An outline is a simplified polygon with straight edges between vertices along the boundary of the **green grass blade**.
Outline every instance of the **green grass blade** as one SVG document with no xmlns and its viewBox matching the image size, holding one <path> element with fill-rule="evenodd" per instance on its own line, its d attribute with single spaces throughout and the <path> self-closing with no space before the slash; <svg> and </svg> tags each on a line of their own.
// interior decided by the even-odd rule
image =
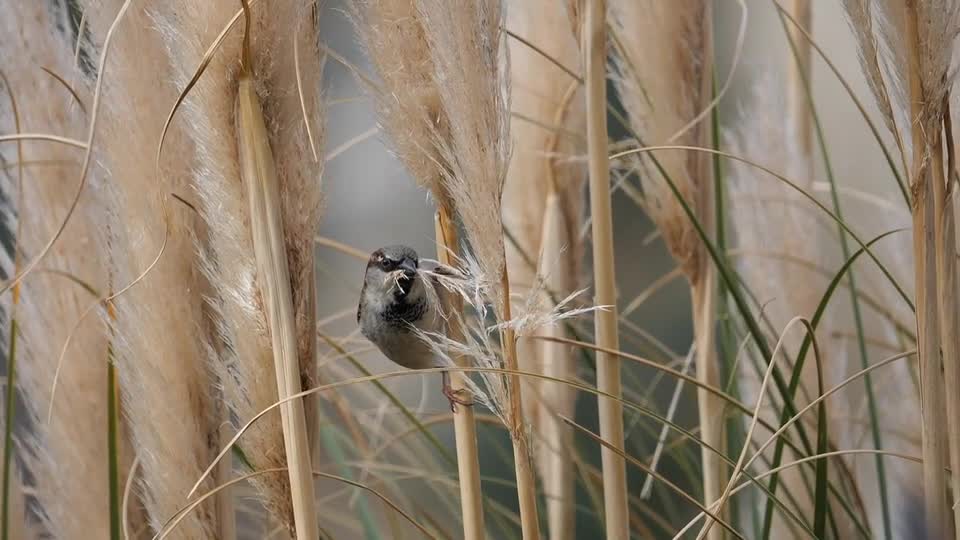
<svg viewBox="0 0 960 540">
<path fill-rule="evenodd" d="M 847 224 L 815 197 L 784 176 L 769 168 L 742 157 L 730 153 L 702 147 L 677 145 L 651 146 L 643 146 L 641 140 L 641 147 L 619 152 L 608 157 L 612 160 L 635 154 L 651 154 L 656 151 L 670 150 L 675 151 L 691 151 L 716 154 L 726 158 L 744 163 L 763 171 L 789 186 L 808 200 L 840 226 L 861 247 L 865 247 L 865 242 Z M 912 312 L 916 313 L 916 306 L 897 280 L 871 250 L 867 249 L 866 253 Z M 708 253 L 715 262 L 715 246 L 709 242 L 705 242 Z M 735 274 L 728 269 L 726 275 L 721 271 L 721 276 L 728 280 L 728 285 L 734 282 L 732 278 Z M 671 190 L 675 196 L 683 198 L 676 191 L 675 185 L 671 185 Z M 698 222 L 694 221 L 699 236 L 704 239 L 700 234 L 702 230 Z M 682 205 L 686 214 L 690 209 L 685 200 Z M 660 170 L 659 162 L 651 158 Z M 737 300 L 737 294 L 733 292 L 733 298 Z M 739 310 L 740 304 L 738 300 L 737 305 Z M 751 325 L 747 328 L 752 332 Z"/>
<path fill-rule="evenodd" d="M 722 280 L 717 287 L 717 308 L 716 319 L 718 327 L 717 333 L 720 376 L 722 381 L 733 381 L 731 387 L 725 390 L 735 397 L 739 398 L 738 378 L 734 376 L 737 348 L 735 342 L 728 298 L 728 288 Z M 726 198 L 724 169 L 719 155 L 712 155 L 715 202 L 715 219 L 714 228 L 716 235 L 717 248 L 720 255 L 729 264 L 727 257 L 726 216 Z M 730 415 L 727 424 L 727 444 L 729 448 L 740 448 L 745 440 L 742 422 L 735 415 Z M 720 127 L 719 107 L 713 107 L 711 114 L 711 133 L 712 145 L 715 150 L 720 150 Z M 729 503 L 731 520 L 736 520 L 740 513 L 741 498 L 732 498 Z M 712 85 L 713 100 L 717 98 L 717 74 L 714 70 Z"/>
<path fill-rule="evenodd" d="M 687 216 L 717 269 L 722 282 L 725 283 L 750 334 L 753 342 L 766 362 L 771 362 L 771 350 L 761 329 L 738 286 L 733 271 L 719 253 L 715 245 L 706 233 L 690 206 L 660 163 L 653 154 L 649 154 L 650 158 Z M 775 365 L 773 373 L 774 382 L 781 395 L 787 398 L 787 384 L 781 371 Z M 797 431 L 803 445 L 808 453 L 812 452 L 813 448 L 804 428 L 797 424 Z M 791 411 L 791 416 L 796 413 L 796 407 L 788 399 L 784 409 Z"/>
<path fill-rule="evenodd" d="M 4 435 L 2 513 L 2 532 L 0 536 L 4 540 L 9 540 L 10 528 L 9 502 L 12 477 L 13 431 L 15 416 L 15 408 L 16 404 L 15 393 L 16 367 L 17 323 L 15 318 L 11 318 L 7 367 L 6 393 Z"/>
<path fill-rule="evenodd" d="M 112 346 L 112 342 L 108 347 L 107 378 L 107 408 L 108 420 L 107 425 L 108 475 L 110 534 L 111 540 L 121 540 L 121 510 L 122 488 L 119 477 L 118 419 L 117 386 Z"/>
<path fill-rule="evenodd" d="M 838 219 L 842 221 L 843 217 L 829 150 L 808 80 L 805 74 L 801 71 L 801 76 L 811 116 L 813 120 L 818 143 L 823 159 L 829 183 L 833 210 Z M 863 368 L 868 367 L 868 362 L 862 314 L 857 292 L 855 273 L 851 270 L 848 277 L 851 300 L 857 336 L 858 350 Z M 891 535 L 889 508 L 887 497 L 886 478 L 882 456 L 877 455 L 875 461 L 879 485 L 885 538 L 890 539 Z M 868 374 L 865 379 L 865 385 L 871 425 L 871 435 L 876 449 L 882 449 L 880 431 L 875 398 L 871 376 Z M 850 250 L 845 232 L 841 227 L 838 232 L 843 259 L 850 259 Z M 796 45 L 788 30 L 782 11 L 778 11 L 781 24 L 793 54 L 797 55 Z M 770 522 L 768 513 L 764 525 L 764 536 L 769 530 Z M 799 378 L 799 369 L 794 373 L 794 378 Z M 775 459 L 774 467 L 779 466 Z"/>
<path fill-rule="evenodd" d="M 866 252 L 866 246 L 855 252 L 843 265 L 828 286 L 818 305 L 810 322 L 811 326 L 815 332 L 822 319 L 830 299 L 848 270 L 859 256 Z M 799 375 L 802 371 L 806 355 L 813 341 L 812 334 L 807 334 L 804 339 L 799 350 L 791 384 L 794 391 L 799 382 Z M 764 524 L 760 538 L 768 538 L 772 519 L 772 507 L 768 501 L 765 511 Z M 783 455 L 783 443 L 779 439 L 776 444 L 773 461 L 775 467 L 779 466 Z M 872 239 L 867 243 L 867 247 L 892 234 L 903 231 L 903 228 L 886 232 Z M 776 491 L 779 475 L 774 473 L 770 479 L 769 488 L 772 493 Z M 786 407 L 780 419 L 781 426 L 796 413 L 786 414 Z"/>
<path fill-rule="evenodd" d="M 829 505 L 827 498 L 828 468 L 828 460 L 817 460 L 816 469 L 816 485 L 814 501 L 814 532 L 817 538 L 826 538 L 826 518 Z M 817 455 L 827 454 L 829 435 L 826 410 L 826 403 L 824 399 L 818 406 L 818 430 Z M 814 354 L 817 364 L 818 394 L 823 396 L 824 390 L 823 371 L 819 354 Z M 840 538 L 834 523 L 834 538 Z"/>
</svg>

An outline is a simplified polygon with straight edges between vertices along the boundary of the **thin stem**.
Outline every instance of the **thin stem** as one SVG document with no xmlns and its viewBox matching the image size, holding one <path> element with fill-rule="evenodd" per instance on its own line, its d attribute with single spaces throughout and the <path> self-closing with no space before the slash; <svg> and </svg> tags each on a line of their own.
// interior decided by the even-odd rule
<svg viewBox="0 0 960 540">
<path fill-rule="evenodd" d="M 484 522 L 476 427 L 473 407 L 460 406 L 456 408 L 453 418 L 456 446 L 464 539 L 469 540 L 479 540 L 484 538 Z M 442 264 L 450 265 L 457 253 L 458 245 L 456 229 L 446 205 L 440 205 L 435 220 L 436 239 L 438 244 L 437 257 Z M 452 372 L 450 376 L 451 386 L 455 392 L 464 390 L 466 386 L 463 372 Z M 452 322 L 447 332 L 450 339 L 458 341 L 462 338 L 462 330 L 456 322 L 459 318 L 451 316 L 448 320 Z M 449 304 L 443 308 L 451 315 L 462 311 L 462 301 L 458 296 L 452 295 Z M 456 358 L 457 364 L 462 364 L 461 359 Z"/>
<path fill-rule="evenodd" d="M 2 515 L 2 540 L 9 540 L 10 522 L 10 489 L 12 473 L 13 432 L 14 412 L 16 403 L 14 386 L 16 367 L 17 323 L 15 318 L 11 318 L 9 342 L 9 353 L 7 367 L 6 394 L 4 435 L 3 474 Z"/>
<path fill-rule="evenodd" d="M 11 528 L 10 517 L 10 487 L 12 482 L 13 434 L 15 419 L 16 395 L 16 351 L 18 327 L 16 317 L 20 294 L 20 285 L 13 287 L 10 314 L 11 318 L 7 364 L 6 393 L 6 406 L 5 410 L 2 485 L 0 517 L 0 537 L 4 540 L 8 540 Z M 17 203 L 16 212 L 23 212 L 23 198 L 24 156 L 22 140 L 17 140 Z M 14 119 L 14 127 L 17 134 L 21 132 L 21 121 L 16 99 L 9 81 L 4 73 L 0 72 L 0 79 L 6 89 Z M 22 236 L 22 220 L 18 217 L 12 248 L 14 260 L 14 275 L 18 272 L 20 264 L 20 251 L 18 243 Z"/>
<path fill-rule="evenodd" d="M 607 152 L 606 83 L 607 40 L 606 29 L 606 0 L 590 0 L 587 4 L 582 49 L 585 61 L 589 183 L 591 208 L 593 259 L 596 304 L 610 307 L 595 313 L 596 344 L 608 349 L 619 349 L 616 300 L 611 201 Z M 625 459 L 615 451 L 624 449 L 623 412 L 619 401 L 598 397 L 600 436 L 612 446 L 601 449 L 606 533 L 607 540 L 627 540 L 629 536 L 629 522 Z M 596 358 L 598 389 L 616 397 L 622 396 L 620 358 L 597 351 Z"/>
<path fill-rule="evenodd" d="M 108 347 L 107 378 L 107 402 L 108 428 L 107 432 L 108 464 L 110 535 L 111 540 L 121 540 L 121 488 L 119 480 L 118 415 L 117 386 L 112 343 Z M 110 303 L 111 318 L 114 312 Z"/>
<path fill-rule="evenodd" d="M 800 28 L 810 31 L 812 20 L 812 12 L 809 0 L 790 0 L 788 9 L 797 23 L 788 29 L 788 39 L 792 45 L 795 61 L 788 61 L 787 106 L 795 134 L 800 142 L 803 155 L 807 156 L 811 155 L 813 131 L 808 107 L 807 86 L 811 73 L 811 50 L 810 43 L 802 38 Z"/>
<path fill-rule="evenodd" d="M 520 511 L 522 535 L 525 540 L 540 540 L 536 493 L 536 485 L 523 415 L 520 376 L 514 372 L 519 372 L 515 332 L 510 328 L 505 326 L 501 333 L 501 339 L 504 355 L 504 367 L 511 373 L 506 376 L 509 399 L 508 413 L 509 429 L 513 444 L 515 472 L 517 480 L 517 490 Z M 508 271 L 504 265 L 501 280 L 502 302 L 501 309 L 503 321 L 511 321 L 510 290 Z"/>
<path fill-rule="evenodd" d="M 699 252 L 697 273 L 691 280 L 691 288 L 696 356 L 695 362 L 697 378 L 706 385 L 721 388 L 721 382 L 718 359 L 715 346 L 715 296 L 716 270 L 702 247 L 698 247 Z M 699 154 L 694 156 L 695 176 L 699 191 L 696 201 L 698 218 L 702 221 L 707 236 L 714 236 L 713 231 L 715 225 L 714 188 L 712 176 L 715 156 Z M 724 447 L 723 435 L 724 405 L 713 395 L 698 387 L 697 393 L 698 411 L 702 438 L 706 443 L 723 451 Z M 705 63 L 700 82 L 700 107 L 714 100 L 712 96 L 713 48 L 712 13 L 711 5 L 707 3 L 705 7 L 702 42 L 704 46 L 702 53 Z M 720 498 L 724 483 L 725 469 L 715 454 L 706 451 L 701 447 L 701 456 L 703 475 L 703 500 L 707 504 Z M 700 127 L 698 145 L 711 146 L 712 125 Z M 722 528 L 713 528 L 708 526 L 707 537 L 711 540 L 723 540 Z M 726 510 L 722 508 L 717 512 L 721 520 L 727 520 Z"/>
<path fill-rule="evenodd" d="M 956 234 L 952 183 L 948 180 L 955 170 L 952 130 L 949 105 L 949 94 L 945 98 L 944 131 L 948 157 L 946 178 L 942 168 L 934 169 L 935 225 L 935 239 L 937 247 L 937 266 L 939 298 L 939 311 L 943 330 L 940 343 L 943 356 L 946 404 L 948 427 L 952 489 L 955 499 L 960 493 L 960 422 L 955 421 L 960 417 L 960 355 L 956 341 L 960 333 L 960 318 L 958 318 L 957 263 L 952 247 L 956 245 Z M 942 146 L 938 144 L 934 149 L 933 164 L 943 164 Z M 953 506 L 955 528 L 960 522 L 960 506 Z"/>
</svg>

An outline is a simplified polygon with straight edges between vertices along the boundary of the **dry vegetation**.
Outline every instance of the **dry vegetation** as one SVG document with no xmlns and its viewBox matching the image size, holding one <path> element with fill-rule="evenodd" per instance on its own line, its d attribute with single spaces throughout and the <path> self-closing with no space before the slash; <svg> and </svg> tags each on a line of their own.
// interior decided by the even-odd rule
<svg viewBox="0 0 960 540">
<path fill-rule="evenodd" d="M 0 0 L 0 332 L 4 362 L 1 539 L 492 538 L 813 538 L 960 538 L 960 331 L 954 189 L 957 176 L 952 113 L 959 108 L 954 51 L 960 27 L 958 0 L 843 0 L 862 69 L 838 68 L 811 28 L 821 4 L 807 0 L 765 2 L 779 44 L 754 53 L 767 67 L 741 66 L 751 3 L 688 0 L 355 0 L 341 13 L 312 0 L 134 1 L 130 0 Z M 351 324 L 356 305 L 339 305 L 326 279 L 331 257 L 350 257 L 359 283 L 367 249 L 317 237 L 325 205 L 344 204 L 325 193 L 325 165 L 350 146 L 324 153 L 332 101 L 323 90 L 333 62 L 346 69 L 373 110 L 383 141 L 435 211 L 436 259 L 463 272 L 441 280 L 446 333 L 422 336 L 448 368 L 372 371 L 374 351 Z M 811 82 L 813 74 L 832 76 L 832 99 L 860 113 L 861 133 L 884 174 L 867 185 L 842 175 Z M 455 390 L 473 393 L 476 405 L 436 413 L 400 396 L 386 379 L 418 380 L 450 368 Z M 643 324 L 688 303 L 692 340 L 679 352 Z M 348 20 L 370 63 L 353 66 L 323 34 L 324 16 Z M 657 279 L 635 269 L 661 254 L 676 268 Z M 644 218 L 655 235 L 627 237 Z M 750 90 L 732 94 L 734 71 Z M 719 32 L 718 21 L 736 21 L 735 32 Z"/>
</svg>

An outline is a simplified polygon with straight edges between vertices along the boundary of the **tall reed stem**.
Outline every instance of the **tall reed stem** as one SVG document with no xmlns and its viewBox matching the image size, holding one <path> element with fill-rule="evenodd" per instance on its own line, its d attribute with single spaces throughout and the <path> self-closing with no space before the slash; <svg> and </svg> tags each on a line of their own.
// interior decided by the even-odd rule
<svg viewBox="0 0 960 540">
<path fill-rule="evenodd" d="M 484 522 L 475 417 L 473 407 L 460 406 L 456 408 L 453 418 L 457 455 L 463 526 L 463 535 L 466 540 L 478 540 L 484 538 Z M 448 208 L 441 204 L 435 219 L 436 239 L 438 243 L 438 259 L 442 264 L 451 265 L 458 246 L 457 233 Z M 457 317 L 449 317 L 450 327 L 447 332 L 450 339 L 458 341 L 462 338 L 462 330 L 457 323 Z M 453 389 L 457 391 L 465 388 L 463 372 L 455 371 L 450 373 L 450 382 Z M 459 313 L 462 309 L 462 301 L 457 295 L 451 295 L 449 305 L 443 307 L 453 313 Z M 461 364 L 461 359 L 457 358 L 457 363 Z"/>
<path fill-rule="evenodd" d="M 504 353 L 504 364 L 506 369 L 514 372 L 507 376 L 507 386 L 509 398 L 509 429 L 513 442 L 515 469 L 521 521 L 522 536 L 523 540 L 539 540 L 540 536 L 538 514 L 536 503 L 536 483 L 531 460 L 532 455 L 530 451 L 523 419 L 522 400 L 520 377 L 515 372 L 519 370 L 515 331 L 511 328 L 505 327 L 500 334 Z M 512 318 L 510 303 L 510 288 L 508 272 L 505 264 L 501 275 L 502 303 L 502 319 L 509 322 Z"/>
<path fill-rule="evenodd" d="M 702 246 L 698 246 L 696 279 L 691 281 L 691 288 L 696 354 L 695 360 L 697 380 L 714 388 L 722 387 L 715 345 L 715 322 L 716 276 L 713 264 Z M 722 451 L 724 447 L 723 420 L 724 405 L 722 400 L 702 387 L 698 387 L 697 392 L 701 437 L 706 445 L 700 446 L 703 475 L 704 502 L 708 504 L 721 498 L 726 483 L 724 464 L 719 455 L 709 450 L 708 446 Z M 709 154 L 695 155 L 695 170 L 698 193 L 696 200 L 698 218 L 703 225 L 706 234 L 711 238 L 715 236 L 713 162 Z M 703 73 L 700 82 L 698 110 L 711 102 L 713 94 L 713 43 L 712 6 L 707 2 L 704 15 L 708 22 L 704 23 L 703 48 Z M 724 532 L 722 528 L 714 526 L 712 518 L 704 521 L 709 540 L 722 540 Z M 700 128 L 698 144 L 702 147 L 710 147 L 712 130 L 709 124 Z M 727 521 L 725 504 L 718 512 L 718 517 Z M 702 122 L 713 122 L 713 117 L 709 116 Z"/>
<path fill-rule="evenodd" d="M 919 362 L 921 372 L 923 469 L 926 533 L 932 537 L 941 537 L 946 531 L 946 518 L 944 460 L 946 449 L 943 433 L 945 429 L 943 388 L 940 371 L 938 303 L 938 284 L 937 275 L 933 192 L 931 188 L 931 168 L 942 170 L 943 162 L 933 159 L 927 164 L 927 150 L 933 150 L 940 155 L 938 134 L 934 136 L 935 144 L 928 145 L 924 128 L 921 122 L 925 106 L 921 70 L 917 4 L 916 0 L 907 0 L 905 4 L 905 31 L 909 71 L 909 89 L 913 154 L 911 169 L 912 210 Z"/>
<path fill-rule="evenodd" d="M 258 280 L 263 296 L 272 344 L 279 400 L 283 400 L 302 391 L 301 383 L 294 310 L 281 216 L 279 186 L 264 119 L 251 76 L 247 43 L 245 41 L 243 70 L 239 78 L 237 121 L 242 175 L 250 205 L 250 217 Z M 299 400 L 285 402 L 280 408 L 285 451 L 289 477 L 297 540 L 316 540 L 319 536 L 314 497 L 310 450 L 303 402 Z"/>
<path fill-rule="evenodd" d="M 582 48 L 584 56 L 586 93 L 589 185 L 591 206 L 593 259 L 596 304 L 606 308 L 595 312 L 596 345 L 608 349 L 619 350 L 616 299 L 611 200 L 607 151 L 608 142 L 606 110 L 606 69 L 607 53 L 606 0 L 589 0 L 587 4 Z M 605 446 L 601 449 L 606 533 L 607 540 L 627 540 L 629 536 L 629 522 L 625 462 L 622 456 L 612 449 Z M 606 397 L 598 397 L 600 436 L 614 448 L 623 450 L 624 438 L 622 407 L 619 401 Z M 619 356 L 597 351 L 596 357 L 597 385 L 598 389 L 614 397 L 622 396 L 620 365 Z"/>
<path fill-rule="evenodd" d="M 575 408 L 569 389 L 556 384 L 546 385 L 540 384 L 542 390 L 537 403 L 539 428 L 543 440 L 537 450 L 546 501 L 549 538 L 553 540 L 572 540 L 576 537 L 575 522 L 575 481 L 573 457 L 573 432 L 558 413 L 570 414 Z M 564 217 L 560 195 L 552 188 L 546 199 L 537 274 L 547 291 L 564 293 L 574 288 L 572 284 L 576 277 L 569 266 L 557 268 L 556 262 L 561 260 L 563 251 L 571 245 L 571 234 Z M 537 344 L 544 375 L 561 380 L 570 378 L 573 360 L 570 348 L 562 343 L 543 341 Z M 546 337 L 567 338 L 567 331 L 563 325 L 557 324 L 542 329 L 539 334 Z M 548 304 L 555 307 L 555 301 L 551 299 Z"/>
<path fill-rule="evenodd" d="M 942 145 L 938 137 L 932 150 L 934 212 L 935 218 L 935 230 L 937 282 L 941 331 L 940 349 L 943 359 L 948 434 L 949 440 L 949 460 L 954 498 L 960 493 L 960 421 L 960 368 L 957 339 L 960 334 L 960 320 L 957 312 L 960 307 L 957 294 L 957 265 L 955 255 L 956 237 L 952 182 L 947 181 L 953 170 L 952 147 L 946 177 L 942 166 L 944 162 Z M 960 522 L 960 506 L 955 505 L 953 509 L 955 528 Z M 945 116 L 945 128 L 948 132 L 952 127 L 949 121 L 949 108 Z M 952 146 L 952 134 L 947 135 L 947 144 Z M 957 539 L 960 540 L 960 530 L 956 530 Z M 949 102 L 949 95 L 945 101 Z"/>
<path fill-rule="evenodd" d="M 725 485 L 724 463 L 712 449 L 723 448 L 723 422 L 724 401 L 702 387 L 697 387 L 697 398 L 701 437 L 704 443 L 701 447 L 703 478 L 704 502 L 708 505 L 720 499 Z M 721 388 L 720 374 L 714 347 L 715 283 L 714 271 L 704 267 L 703 277 L 692 288 L 695 342 L 696 355 L 695 359 L 697 380 L 713 388 Z M 719 527 L 711 527 L 713 520 L 708 518 L 704 526 L 710 540 L 721 540 L 723 536 L 723 529 Z M 723 513 L 718 512 L 718 516 L 725 519 Z"/>
</svg>

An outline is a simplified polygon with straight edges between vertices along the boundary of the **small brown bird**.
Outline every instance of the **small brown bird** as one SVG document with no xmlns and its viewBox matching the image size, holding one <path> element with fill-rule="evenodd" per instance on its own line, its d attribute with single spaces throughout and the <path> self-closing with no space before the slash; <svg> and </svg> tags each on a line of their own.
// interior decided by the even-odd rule
<svg viewBox="0 0 960 540">
<path fill-rule="evenodd" d="M 440 293 L 443 289 L 434 278 L 421 270 L 418 254 L 410 247 L 399 245 L 383 247 L 373 252 L 367 264 L 357 315 L 357 320 L 362 334 L 375 345 L 389 359 L 397 364 L 410 369 L 423 369 L 447 366 L 415 330 L 430 333 L 443 333 L 445 322 L 439 303 L 438 295 L 427 294 L 426 287 L 430 286 Z M 443 371 L 442 376 L 442 391 L 450 402 L 451 410 L 456 411 L 455 404 L 472 405 L 472 401 L 461 397 L 463 390 L 454 390 L 450 384 L 449 372 Z"/>
</svg>

